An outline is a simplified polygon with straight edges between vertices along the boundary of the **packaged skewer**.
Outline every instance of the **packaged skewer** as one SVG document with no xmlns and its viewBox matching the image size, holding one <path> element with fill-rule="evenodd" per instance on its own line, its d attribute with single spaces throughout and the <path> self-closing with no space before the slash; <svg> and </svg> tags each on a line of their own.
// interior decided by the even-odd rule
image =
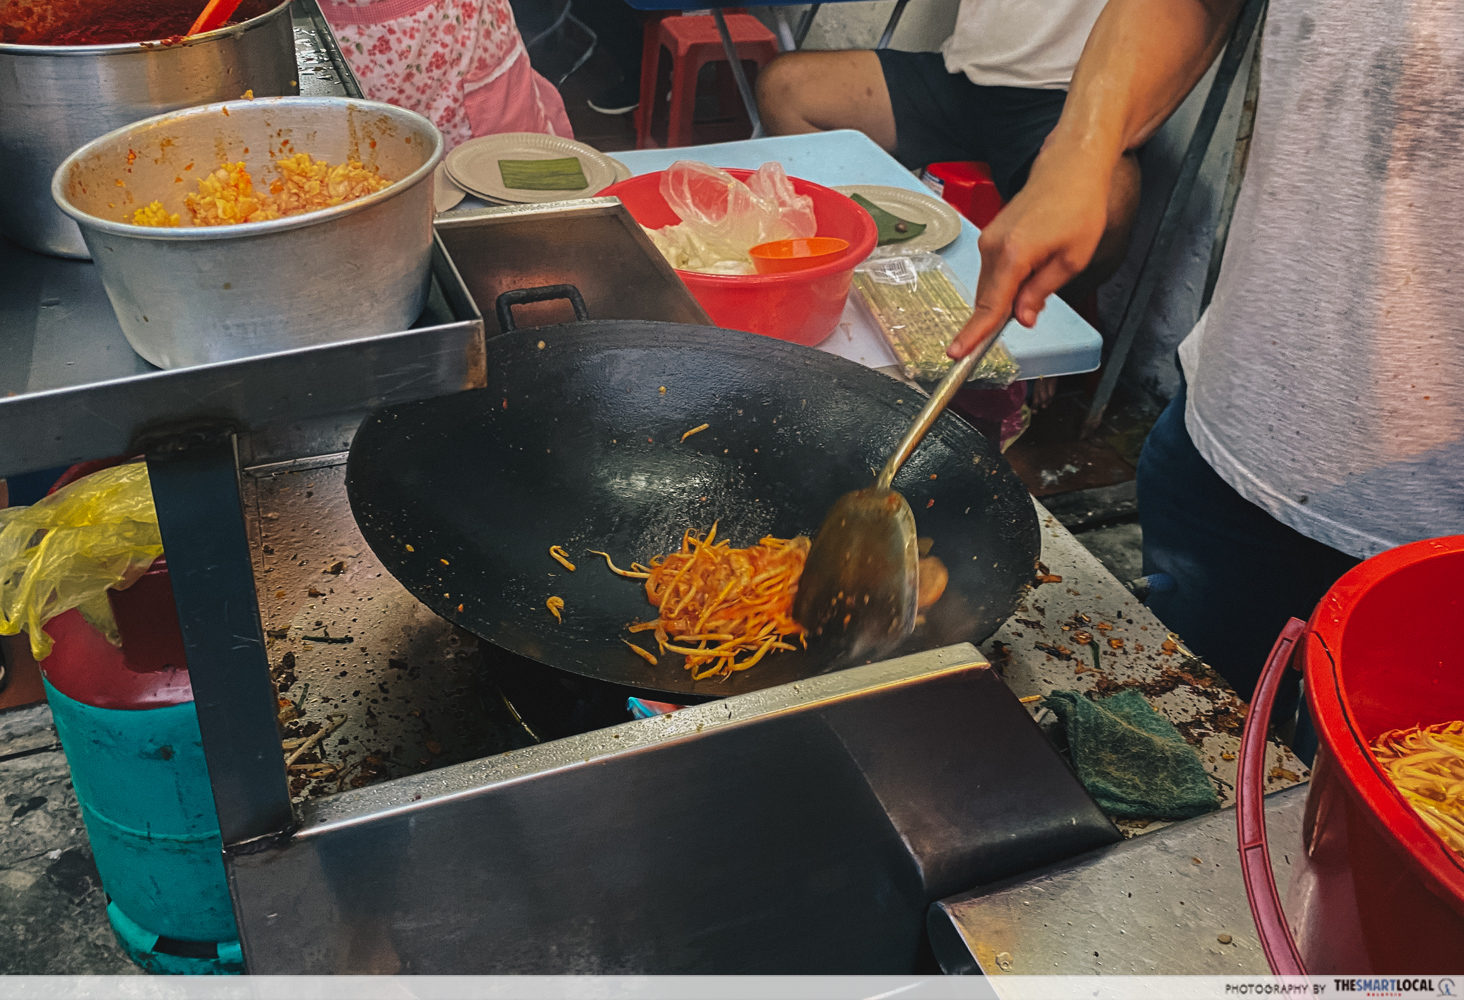
<svg viewBox="0 0 1464 1000">
<path fill-rule="evenodd" d="M 852 286 L 858 304 L 872 319 L 901 366 L 906 377 L 919 382 L 938 382 L 953 362 L 944 352 L 973 313 L 966 291 L 942 257 L 927 251 L 901 252 L 894 248 L 876 253 L 855 269 Z M 1002 341 L 998 340 L 975 370 L 968 382 L 985 387 L 1005 387 L 1019 377 L 1019 367 Z"/>
</svg>

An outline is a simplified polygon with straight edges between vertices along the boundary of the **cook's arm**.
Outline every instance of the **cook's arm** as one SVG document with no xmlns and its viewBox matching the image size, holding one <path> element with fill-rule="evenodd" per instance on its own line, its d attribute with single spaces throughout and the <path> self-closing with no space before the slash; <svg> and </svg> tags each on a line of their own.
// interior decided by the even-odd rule
<svg viewBox="0 0 1464 1000">
<path fill-rule="evenodd" d="M 1027 184 L 981 234 L 979 245 L 982 261 L 973 315 L 949 349 L 951 357 L 960 357 L 1010 314 L 1025 326 L 1033 326 L 1047 298 L 1088 266 L 1105 228 L 1113 172 L 1121 157 L 1144 143 L 1182 101 L 1219 52 L 1244 0 L 1110 0 L 1095 25 L 1077 65 L 1061 118 L 1035 160 Z"/>
</svg>

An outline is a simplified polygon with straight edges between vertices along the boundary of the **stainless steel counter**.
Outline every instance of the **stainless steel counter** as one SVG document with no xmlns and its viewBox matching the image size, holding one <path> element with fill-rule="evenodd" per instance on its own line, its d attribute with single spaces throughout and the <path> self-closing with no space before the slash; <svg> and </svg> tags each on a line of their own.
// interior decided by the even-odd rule
<svg viewBox="0 0 1464 1000">
<path fill-rule="evenodd" d="M 955 974 L 1023 975 L 1270 975 L 1241 881 L 1234 808 L 1227 808 L 1021 877 L 942 901 L 931 908 L 929 923 L 932 943 L 944 971 Z M 1295 786 L 1271 795 L 1265 800 L 1273 869 L 1278 886 L 1287 886 L 1292 860 L 1301 849 L 1306 786 Z"/>
<path fill-rule="evenodd" d="M 281 712 L 286 747 L 293 753 L 302 741 L 328 730 L 288 767 L 291 796 L 296 805 L 321 796 L 513 750 L 536 742 L 484 675 L 477 639 L 429 611 L 382 568 L 362 539 L 346 502 L 343 454 L 249 470 L 241 484 L 274 688 L 291 706 Z"/>
<path fill-rule="evenodd" d="M 1040 505 L 1046 578 L 983 648 L 1019 696 L 1064 688 L 1105 694 L 1136 687 L 1198 750 L 1226 808 L 1180 823 L 1119 820 L 1128 841 L 1046 869 L 941 901 L 929 912 L 930 939 L 943 968 L 951 973 L 1078 975 L 1083 974 L 1268 974 L 1240 876 L 1234 806 L 1236 762 L 1247 706 Z M 1290 860 L 1301 847 L 1301 821 L 1309 772 L 1289 749 L 1273 741 L 1266 752 L 1267 817 L 1278 886 L 1288 884 Z"/>
<path fill-rule="evenodd" d="M 956 883 L 991 881 L 1117 837 L 1019 706 L 971 645 L 959 645 L 753 692 L 325 798 L 302 808 L 302 826 L 282 843 L 225 855 L 251 971 L 288 974 L 389 972 L 458 973 L 897 973 L 914 966 L 926 905 Z M 1030 778 L 1020 784 L 1002 780 L 1015 769 Z"/>
<path fill-rule="evenodd" d="M 287 733 L 303 736 L 337 720 L 341 723 L 292 776 L 292 794 L 306 825 L 302 835 L 412 804 L 415 796 L 449 795 L 458 783 L 528 776 L 536 766 L 531 737 L 482 678 L 476 640 L 429 613 L 381 568 L 359 535 L 344 499 L 344 455 L 249 470 L 244 484 L 256 554 L 255 573 L 279 692 L 302 708 Z M 1025 973 L 1259 973 L 1265 970 L 1239 876 L 1232 808 L 1185 823 L 1121 823 L 1132 840 L 1046 869 L 948 899 L 931 908 L 929 924 L 936 955 L 948 972 Z M 1043 512 L 1043 563 L 1057 579 L 1036 588 L 1016 616 L 985 647 L 1018 695 L 1071 686 L 1083 690 L 1136 686 L 1200 749 L 1228 802 L 1243 706 L 1213 673 L 1190 657 L 1168 634 L 1066 530 Z M 1299 845 L 1303 785 L 1268 799 L 1278 881 L 1286 885 L 1288 857 Z M 593 759 L 628 734 L 610 728 L 541 747 L 551 761 Z M 1123 641 L 1121 650 L 1103 642 L 1098 669 L 1075 653 L 1074 624 Z M 1305 770 L 1284 748 L 1272 745 L 1271 788 L 1290 786 Z M 282 972 L 348 968 L 348 955 L 320 953 L 304 964 L 272 964 Z M 239 884 L 259 888 L 270 872 L 243 858 Z M 340 932 L 383 949 L 390 927 Z M 342 912 L 312 910 L 301 918 L 346 928 Z M 701 717 L 679 712 L 666 722 L 682 733 Z M 273 923 L 259 923 L 265 941 L 277 938 Z M 301 905 L 276 892 L 268 905 Z M 579 955 L 576 967 L 595 968 L 593 956 Z"/>
<path fill-rule="evenodd" d="M 1232 805 L 1241 733 L 1247 708 L 1219 675 L 1199 660 L 1064 527 L 1038 504 L 1043 533 L 1042 561 L 1049 581 L 1036 586 L 1015 613 L 982 647 L 1018 696 L 1042 694 L 1058 688 L 1107 694 L 1136 687 L 1159 713 L 1169 719 L 1199 752 L 1225 806 Z M 1265 791 L 1273 792 L 1305 780 L 1309 772 L 1289 749 L 1273 741 L 1268 748 Z M 1156 827 L 1145 821 L 1122 821 L 1118 823 L 1129 835 Z"/>
<path fill-rule="evenodd" d="M 445 765 L 524 745 L 530 739 L 494 689 L 478 682 L 477 640 L 425 609 L 381 566 L 360 535 L 344 498 L 344 452 L 305 461 L 251 467 L 244 479 L 245 504 L 254 550 L 254 571 L 274 676 L 281 696 L 299 703 L 299 720 L 291 722 L 290 735 L 308 735 L 342 717 L 341 728 L 321 745 L 331 766 L 294 771 L 293 790 L 297 801 Z M 1017 613 L 983 648 L 1019 697 L 1062 688 L 1109 691 L 1133 685 L 1197 747 L 1225 804 L 1232 804 L 1235 762 L 1245 707 L 1215 673 L 1194 658 L 1069 532 L 1038 506 L 1043 526 L 1043 563 L 1058 580 L 1036 587 Z M 1306 776 L 1305 766 L 1278 743 L 1269 749 L 1268 792 L 1289 786 Z M 1099 669 L 1092 669 L 1092 650 L 1071 637 L 1080 627 L 1100 638 Z M 1123 820 L 1120 825 L 1130 836 L 1165 824 Z M 463 707 L 470 702 L 483 707 L 466 726 Z"/>
</svg>

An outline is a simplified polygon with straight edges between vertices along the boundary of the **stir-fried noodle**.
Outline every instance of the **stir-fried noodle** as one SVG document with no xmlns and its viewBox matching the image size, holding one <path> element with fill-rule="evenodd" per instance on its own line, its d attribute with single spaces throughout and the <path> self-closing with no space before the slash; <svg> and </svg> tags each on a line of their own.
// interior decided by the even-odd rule
<svg viewBox="0 0 1464 1000">
<path fill-rule="evenodd" d="M 773 651 L 795 649 L 789 640 L 795 636 L 803 643 L 804 630 L 792 617 L 793 600 L 811 543 L 803 535 L 789 540 L 764 536 L 755 547 L 733 548 L 727 540 L 716 541 L 716 524 L 704 538 L 689 530 L 684 534 L 680 551 L 651 558 L 649 565 L 634 563 L 628 571 L 616 567 L 608 554 L 601 552 L 611 570 L 623 576 L 644 580 L 648 599 L 660 612 L 658 620 L 629 625 L 631 632 L 654 631 L 660 653 L 679 653 L 696 680 L 750 668 Z"/>
</svg>

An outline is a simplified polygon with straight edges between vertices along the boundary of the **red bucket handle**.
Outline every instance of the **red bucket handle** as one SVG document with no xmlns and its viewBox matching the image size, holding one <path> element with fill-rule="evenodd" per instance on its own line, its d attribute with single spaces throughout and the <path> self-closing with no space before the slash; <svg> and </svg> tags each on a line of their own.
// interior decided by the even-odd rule
<svg viewBox="0 0 1464 1000">
<path fill-rule="evenodd" d="M 1264 769 L 1268 728 L 1277 692 L 1287 668 L 1294 664 L 1307 626 L 1302 620 L 1291 618 L 1278 636 L 1261 675 L 1244 728 L 1237 772 L 1237 825 L 1242 874 L 1250 907 L 1264 953 L 1274 973 L 1281 975 L 1303 975 L 1307 974 L 1281 905 L 1271 865 L 1264 814 Z"/>
</svg>

